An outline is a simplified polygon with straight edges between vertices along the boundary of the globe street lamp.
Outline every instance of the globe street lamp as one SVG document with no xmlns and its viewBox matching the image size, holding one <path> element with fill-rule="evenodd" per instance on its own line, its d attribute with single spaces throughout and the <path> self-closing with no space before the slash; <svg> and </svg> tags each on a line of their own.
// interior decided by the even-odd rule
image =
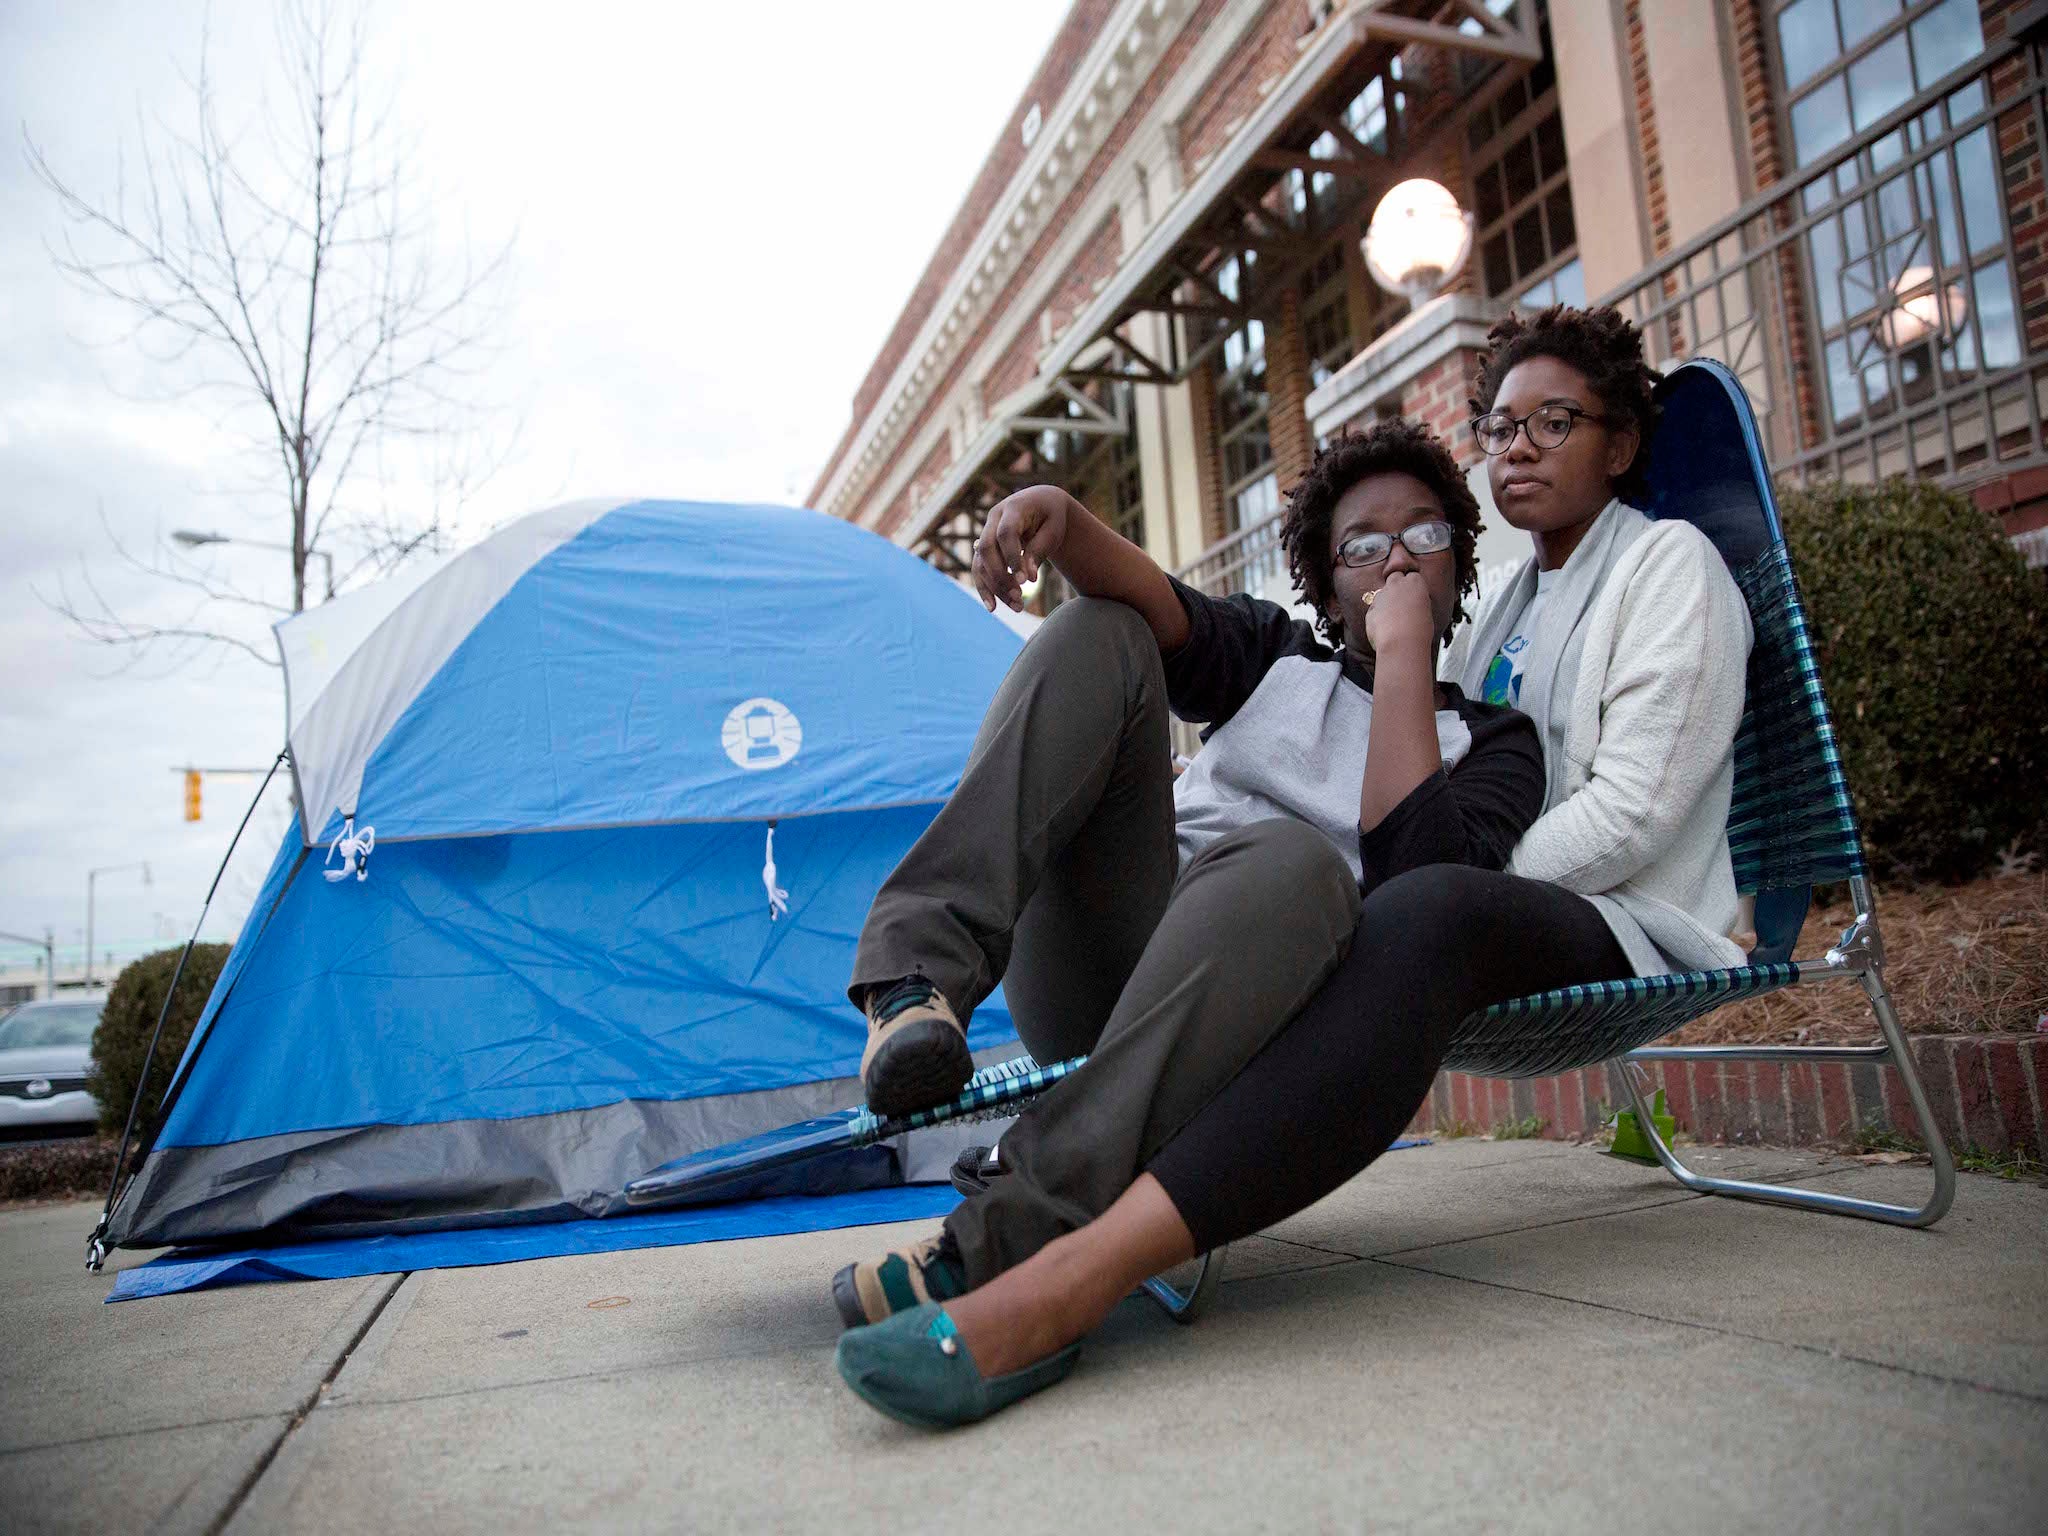
<svg viewBox="0 0 2048 1536">
<path fill-rule="evenodd" d="M 209 545 L 232 544 L 289 553 L 294 553 L 292 546 L 276 543 L 184 529 L 179 529 L 170 534 L 173 541 L 188 548 L 196 548 Z M 309 558 L 319 558 L 325 565 L 325 599 L 332 600 L 335 595 L 333 560 L 325 550 L 312 549 L 305 552 Z"/>
<path fill-rule="evenodd" d="M 1412 308 L 1419 308 L 1453 280 L 1468 259 L 1473 241 L 1474 221 L 1445 187 L 1423 177 L 1400 182 L 1386 193 L 1375 210 L 1362 243 L 1369 275 L 1386 291 L 1406 295 Z"/>
</svg>

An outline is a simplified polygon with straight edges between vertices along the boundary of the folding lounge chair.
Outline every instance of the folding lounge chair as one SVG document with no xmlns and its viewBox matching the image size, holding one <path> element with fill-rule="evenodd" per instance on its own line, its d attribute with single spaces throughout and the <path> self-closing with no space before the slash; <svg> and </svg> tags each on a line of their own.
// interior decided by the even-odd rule
<svg viewBox="0 0 2048 1536">
<path fill-rule="evenodd" d="M 1748 604 L 1755 634 L 1736 756 L 1729 834 L 1738 889 L 1755 896 L 1758 943 L 1747 966 L 1573 987 L 1505 1002 L 1469 1016 L 1456 1030 L 1443 1066 L 1470 1074 L 1510 1078 L 1547 1076 L 1615 1060 L 1640 1124 L 1663 1165 L 1688 1189 L 1918 1226 L 1937 1222 L 1954 1198 L 1954 1165 L 1930 1109 L 1884 981 L 1884 954 L 1855 819 L 1751 407 L 1737 379 L 1718 362 L 1700 360 L 1677 368 L 1658 388 L 1664 410 L 1651 455 L 1652 517 L 1682 517 L 1705 532 L 1725 559 Z M 1899 1071 L 1933 1165 L 1933 1192 L 1915 1207 L 1813 1189 L 1706 1176 L 1689 1169 L 1655 1130 L 1638 1063 L 1684 1061 L 1865 1062 Z M 629 1203 L 650 1205 L 707 1197 L 760 1170 L 947 1120 L 1008 1115 L 1082 1064 L 1084 1057 L 1042 1067 L 1026 1056 L 983 1068 L 956 1100 L 913 1116 L 883 1119 L 860 1108 L 696 1155 L 647 1174 L 626 1189 Z M 1657 1047 L 1650 1043 L 1724 1004 L 1794 986 L 1847 982 L 1863 988 L 1883 1041 L 1871 1046 Z M 1793 953 L 1816 883 L 1847 881 L 1857 916 L 1835 945 L 1818 958 L 1795 959 Z M 1204 1257 L 1193 1282 L 1181 1288 L 1156 1279 L 1147 1288 L 1176 1319 L 1189 1322 L 1207 1305 L 1220 1275 L 1221 1250 Z"/>
</svg>

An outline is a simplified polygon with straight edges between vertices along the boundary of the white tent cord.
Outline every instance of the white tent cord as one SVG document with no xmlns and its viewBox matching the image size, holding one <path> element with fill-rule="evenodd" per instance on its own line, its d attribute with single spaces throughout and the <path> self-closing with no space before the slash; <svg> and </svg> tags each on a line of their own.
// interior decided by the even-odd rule
<svg viewBox="0 0 2048 1536">
<path fill-rule="evenodd" d="M 332 864 L 337 854 L 342 857 L 340 869 L 323 868 L 324 878 L 330 883 L 347 881 L 351 876 L 358 882 L 367 880 L 367 860 L 375 845 L 375 828 L 366 824 L 360 833 L 356 832 L 353 816 L 345 818 L 341 833 L 330 846 L 326 863 Z"/>
<path fill-rule="evenodd" d="M 776 822 L 770 819 L 767 829 L 766 848 L 762 878 L 768 894 L 771 923 L 787 913 L 789 892 L 777 884 L 777 867 L 774 861 L 773 839 Z"/>
</svg>

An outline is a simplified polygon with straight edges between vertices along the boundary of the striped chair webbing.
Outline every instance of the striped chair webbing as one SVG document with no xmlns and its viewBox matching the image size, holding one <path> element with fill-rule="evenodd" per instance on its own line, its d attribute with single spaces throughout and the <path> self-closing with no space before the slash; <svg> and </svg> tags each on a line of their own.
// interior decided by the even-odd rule
<svg viewBox="0 0 2048 1536">
<path fill-rule="evenodd" d="M 1746 707 L 1735 743 L 1734 790 L 1728 829 L 1737 888 L 1746 892 L 1803 887 L 1862 875 L 1864 863 L 1854 811 L 1788 551 L 1780 541 L 1733 574 L 1750 608 L 1755 637 L 1748 670 Z"/>
<path fill-rule="evenodd" d="M 958 1095 L 942 1104 L 906 1115 L 883 1117 L 864 1110 L 852 1124 L 852 1146 L 867 1146 L 903 1133 L 950 1121 L 968 1122 L 1013 1116 L 1032 1100 L 1082 1065 L 1086 1056 L 1077 1056 L 1042 1067 L 1028 1053 L 978 1068 Z"/>
<path fill-rule="evenodd" d="M 1798 980 L 1797 965 L 1782 963 L 1711 971 L 1671 974 L 1570 987 L 1507 1001 L 1468 1016 L 1454 1031 L 1443 1069 L 1499 1078 L 1547 1076 L 1588 1066 L 1645 1045 L 1726 1003 L 1778 990 Z"/>
<path fill-rule="evenodd" d="M 1860 837 L 1788 551 L 1781 540 L 1732 573 L 1750 609 L 1754 631 L 1745 708 L 1735 743 L 1734 785 L 1728 831 L 1737 889 L 1748 892 L 1802 887 L 1864 873 Z M 1778 990 L 1798 979 L 1794 964 L 1768 964 L 1586 985 L 1510 1000 L 1466 1017 L 1454 1032 L 1444 1068 L 1486 1076 L 1534 1077 L 1582 1068 L 1649 1043 L 1726 1003 Z"/>
</svg>

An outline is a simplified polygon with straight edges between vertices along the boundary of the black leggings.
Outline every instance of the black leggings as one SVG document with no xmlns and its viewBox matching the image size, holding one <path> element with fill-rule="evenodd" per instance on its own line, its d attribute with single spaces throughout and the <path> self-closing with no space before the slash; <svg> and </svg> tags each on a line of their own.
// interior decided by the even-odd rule
<svg viewBox="0 0 2048 1536">
<path fill-rule="evenodd" d="M 1314 1203 L 1371 1163 L 1402 1132 L 1428 1092 L 1456 1025 L 1471 1012 L 1516 996 L 1632 975 L 1628 961 L 1592 903 L 1552 885 L 1497 872 L 1441 864 L 1411 871 L 1380 886 L 1364 903 L 1350 954 L 1302 1011 L 1153 1156 L 1149 1166 L 1194 1234 L 1198 1253 L 1250 1235 Z"/>
</svg>

